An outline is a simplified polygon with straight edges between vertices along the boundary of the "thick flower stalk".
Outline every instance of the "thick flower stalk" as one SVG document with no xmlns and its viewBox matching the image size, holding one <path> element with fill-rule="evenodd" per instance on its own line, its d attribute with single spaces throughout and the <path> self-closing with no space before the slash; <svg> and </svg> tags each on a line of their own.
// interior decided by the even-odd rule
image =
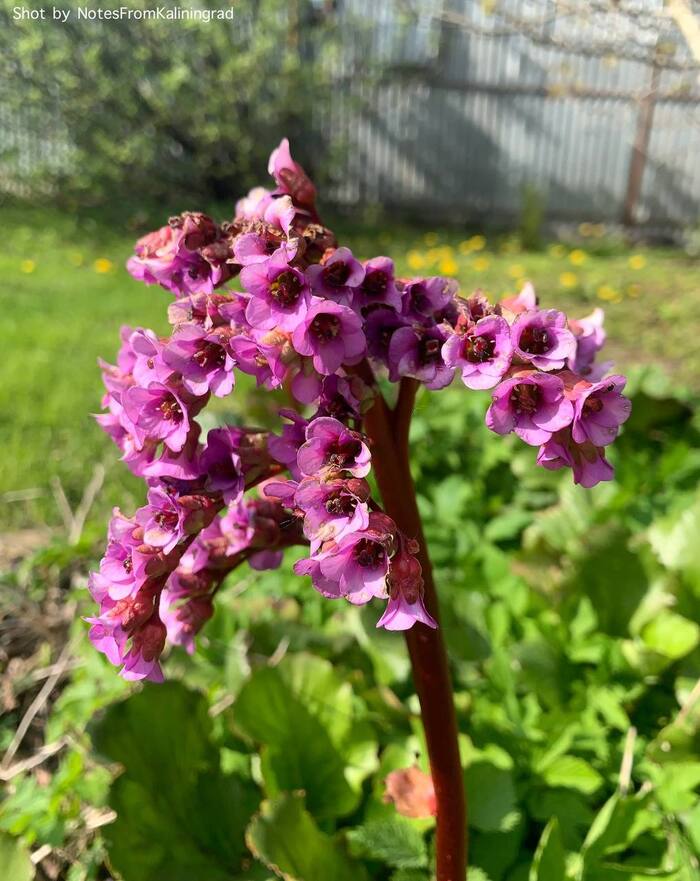
<svg viewBox="0 0 700 881">
<path fill-rule="evenodd" d="M 226 575 L 243 562 L 260 570 L 279 566 L 285 549 L 298 544 L 306 550 L 293 569 L 326 598 L 383 605 L 376 626 L 406 632 L 424 720 L 437 801 L 437 878 L 464 881 L 466 826 L 454 711 L 434 585 L 411 479 L 407 441 L 414 397 L 420 385 L 438 391 L 458 379 L 469 389 L 492 390 L 485 423 L 497 434 L 514 433 L 537 451 L 535 463 L 549 469 L 571 468 L 574 481 L 588 487 L 613 476 L 604 452 L 631 411 L 622 378 L 593 363 L 604 341 L 601 310 L 578 322 L 555 310 L 540 309 L 532 286 L 494 305 L 478 292 L 463 297 L 454 279 L 399 277 L 389 256 L 360 261 L 319 221 L 315 188 L 283 140 L 269 160 L 275 189 L 256 188 L 237 204 L 234 220 L 219 224 L 202 213 L 186 212 L 138 241 L 127 268 L 136 279 L 159 285 L 174 296 L 167 312 L 173 332 L 164 338 L 145 328 L 124 328 L 116 365 L 102 364 L 106 392 L 98 422 L 117 444 L 129 469 L 146 480 L 146 504 L 130 518 L 114 511 L 106 553 L 89 586 L 100 612 L 90 620 L 92 641 L 128 679 L 163 679 L 159 660 L 167 642 L 193 650 L 196 634 L 212 615 L 214 597 Z M 197 417 L 211 398 L 232 394 L 238 371 L 253 376 L 262 389 L 286 388 L 296 406 L 282 411 L 278 433 L 222 425 L 202 437 Z M 400 385 L 393 410 L 378 389 L 379 376 Z M 373 498 L 367 479 L 373 467 L 382 499 Z"/>
</svg>

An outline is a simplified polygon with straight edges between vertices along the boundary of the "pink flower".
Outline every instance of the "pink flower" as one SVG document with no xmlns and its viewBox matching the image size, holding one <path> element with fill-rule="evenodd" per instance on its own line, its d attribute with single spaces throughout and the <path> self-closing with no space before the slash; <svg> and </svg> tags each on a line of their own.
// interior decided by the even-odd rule
<svg viewBox="0 0 700 881">
<path fill-rule="evenodd" d="M 235 379 L 233 370 L 235 362 L 231 352 L 231 344 L 232 330 L 223 327 L 215 328 L 208 332 L 202 326 L 187 324 L 179 327 L 163 351 L 163 360 L 171 369 L 181 374 L 184 387 L 194 396 L 202 396 L 210 392 L 219 397 L 224 397 L 230 393 L 234 385 Z"/>
<path fill-rule="evenodd" d="M 365 275 L 365 269 L 348 248 L 342 247 L 336 249 L 323 265 L 316 264 L 308 267 L 306 271 L 306 278 L 314 293 L 318 296 L 344 303 L 350 302 L 356 291 L 364 281 Z"/>
<path fill-rule="evenodd" d="M 446 334 L 440 326 L 427 327 L 420 325 L 398 328 L 391 337 L 388 352 L 388 361 L 391 380 L 395 381 L 404 376 L 413 377 L 425 383 L 428 388 L 435 390 L 445 387 L 451 382 L 454 376 L 454 368 L 447 365 L 442 356 L 443 347 L 446 340 Z"/>
<path fill-rule="evenodd" d="M 292 331 L 307 312 L 312 297 L 303 273 L 289 265 L 288 256 L 284 248 L 280 248 L 274 255 L 265 262 L 252 264 L 244 268 L 241 273 L 241 281 L 244 287 L 252 296 L 246 309 L 246 320 L 255 327 L 265 329 L 276 327 L 282 330 Z"/>
<path fill-rule="evenodd" d="M 528 373 L 515 376 L 501 383 L 492 393 L 492 403 L 486 414 L 486 426 L 496 433 L 503 435 L 513 431 L 528 444 L 537 446 L 548 441 L 554 432 L 570 424 L 574 414 L 573 406 L 565 396 L 563 381 L 556 376 L 540 373 Z"/>
<path fill-rule="evenodd" d="M 591 488 L 600 482 L 612 480 L 614 475 L 613 468 L 605 457 L 603 449 L 595 446 L 588 441 L 582 444 L 576 444 L 573 440 L 569 431 L 559 431 L 540 448 L 537 458 L 537 464 L 550 470 L 556 470 L 569 466 L 573 472 L 574 482 L 586 488 Z"/>
<path fill-rule="evenodd" d="M 610 444 L 618 434 L 620 425 L 628 419 L 631 411 L 631 402 L 621 394 L 626 384 L 626 377 L 615 375 L 589 386 L 576 397 L 574 404 L 574 419 L 572 425 L 572 437 L 575 442 L 581 444 L 589 441 L 595 446 L 601 447 Z"/>
<path fill-rule="evenodd" d="M 146 388 L 130 387 L 123 395 L 124 410 L 133 425 L 138 443 L 142 448 L 147 439 L 162 440 L 171 451 L 178 452 L 184 447 L 190 425 L 186 407 L 181 397 L 170 388 L 162 383 L 152 382 Z"/>
<path fill-rule="evenodd" d="M 447 366 L 461 369 L 462 380 L 469 389 L 484 389 L 494 387 L 510 367 L 513 350 L 510 334 L 510 328 L 504 319 L 494 314 L 481 319 L 463 334 L 455 333 L 449 337 L 442 350 L 442 355 Z"/>
<path fill-rule="evenodd" d="M 567 326 L 566 316 L 561 312 L 554 310 L 523 312 L 514 322 L 511 329 L 512 340 L 516 355 L 542 370 L 551 370 L 561 368 L 575 352 L 575 341 L 573 335 Z"/>
<path fill-rule="evenodd" d="M 319 374 L 328 375 L 335 373 L 343 364 L 354 364 L 359 362 L 365 353 L 366 345 L 361 319 L 348 307 L 331 301 L 317 301 L 311 305 L 307 313 L 292 333 L 292 344 L 299 354 L 311 357 L 315 369 Z"/>
<path fill-rule="evenodd" d="M 306 429 L 306 441 L 299 449 L 297 456 L 297 464 L 302 475 L 313 477 L 324 471 L 335 472 L 346 471 L 358 478 L 366 476 L 371 468 L 371 455 L 360 434 L 351 430 L 333 417 L 319 417 L 311 422 Z"/>
</svg>

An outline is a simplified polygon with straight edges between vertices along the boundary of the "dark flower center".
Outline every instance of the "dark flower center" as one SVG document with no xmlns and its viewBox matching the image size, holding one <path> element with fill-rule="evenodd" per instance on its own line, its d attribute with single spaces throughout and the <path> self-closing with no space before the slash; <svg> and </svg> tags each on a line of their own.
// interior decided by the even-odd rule
<svg viewBox="0 0 700 881">
<path fill-rule="evenodd" d="M 226 359 L 226 351 L 219 345 L 212 342 L 205 342 L 193 355 L 193 359 L 198 366 L 203 369 L 224 366 Z"/>
<path fill-rule="evenodd" d="M 330 514 L 339 516 L 341 515 L 350 516 L 355 512 L 357 505 L 357 499 L 353 496 L 340 490 L 329 497 L 326 501 L 325 505 L 326 511 Z"/>
<path fill-rule="evenodd" d="M 583 405 L 583 410 L 587 413 L 591 414 L 600 412 L 603 408 L 603 401 L 599 398 L 589 397 L 585 401 Z"/>
<path fill-rule="evenodd" d="M 389 279 L 387 273 L 381 270 L 374 270 L 366 275 L 363 284 L 363 290 L 369 297 L 380 297 L 384 295 L 387 289 Z"/>
<path fill-rule="evenodd" d="M 129 574 L 131 574 L 133 570 L 133 564 L 132 560 L 130 556 L 127 556 L 124 560 L 122 565 L 125 571 Z"/>
<path fill-rule="evenodd" d="M 270 296 L 282 306 L 290 306 L 296 303 L 299 298 L 302 288 L 302 284 L 297 274 L 289 269 L 279 274 L 270 286 Z"/>
<path fill-rule="evenodd" d="M 530 325 L 524 329 L 521 335 L 519 345 L 520 349 L 532 355 L 542 355 L 549 351 L 552 347 L 552 341 L 546 328 Z"/>
<path fill-rule="evenodd" d="M 159 407 L 163 417 L 165 420 L 178 422 L 182 420 L 183 415 L 182 410 L 177 400 L 172 395 L 168 395 L 161 403 Z"/>
<path fill-rule="evenodd" d="M 385 552 L 381 545 L 368 539 L 362 539 L 355 545 L 354 552 L 354 558 L 359 565 L 364 568 L 376 568 L 384 561 Z"/>
<path fill-rule="evenodd" d="M 482 336 L 467 336 L 464 341 L 464 347 L 463 352 L 465 359 L 472 363 L 482 363 L 493 358 L 495 347 L 495 339 Z"/>
<path fill-rule="evenodd" d="M 417 284 L 412 287 L 411 292 L 411 303 L 413 308 L 417 311 L 425 314 L 431 310 L 432 304 L 423 285 Z"/>
<path fill-rule="evenodd" d="M 438 362 L 440 359 L 441 341 L 435 338 L 425 337 L 420 342 L 418 355 L 420 364 L 424 366 Z"/>
<path fill-rule="evenodd" d="M 355 438 L 350 438 L 342 442 L 338 441 L 331 445 L 328 450 L 327 457 L 329 465 L 342 468 L 346 467 L 355 461 L 362 449 L 361 441 Z"/>
<path fill-rule="evenodd" d="M 336 287 L 341 287 L 345 285 L 350 274 L 350 267 L 342 261 L 337 261 L 324 267 L 323 272 L 323 278 L 326 284 Z"/>
<path fill-rule="evenodd" d="M 160 510 L 155 513 L 154 518 L 157 524 L 164 530 L 172 531 L 177 527 L 178 521 L 178 515 L 174 512 L 168 512 Z"/>
<path fill-rule="evenodd" d="M 518 383 L 512 390 L 510 396 L 510 402 L 517 413 L 524 413 L 531 414 L 537 411 L 540 401 L 540 391 L 539 387 L 533 384 L 525 383 Z"/>
<path fill-rule="evenodd" d="M 319 314 L 313 320 L 311 324 L 311 331 L 317 339 L 323 342 L 330 342 L 338 336 L 341 328 L 341 322 L 336 316 L 329 314 Z"/>
</svg>

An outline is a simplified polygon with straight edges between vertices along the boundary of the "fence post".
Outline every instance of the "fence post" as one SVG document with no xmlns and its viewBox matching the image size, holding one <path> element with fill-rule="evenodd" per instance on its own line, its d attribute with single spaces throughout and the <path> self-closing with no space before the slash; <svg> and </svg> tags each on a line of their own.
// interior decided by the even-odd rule
<svg viewBox="0 0 700 881">
<path fill-rule="evenodd" d="M 660 76 L 660 67 L 654 57 L 648 91 L 640 98 L 636 132 L 630 160 L 628 180 L 623 213 L 623 223 L 628 226 L 633 226 L 636 222 L 637 209 L 642 186 L 643 175 L 645 169 L 653 123 L 653 119 Z"/>
</svg>

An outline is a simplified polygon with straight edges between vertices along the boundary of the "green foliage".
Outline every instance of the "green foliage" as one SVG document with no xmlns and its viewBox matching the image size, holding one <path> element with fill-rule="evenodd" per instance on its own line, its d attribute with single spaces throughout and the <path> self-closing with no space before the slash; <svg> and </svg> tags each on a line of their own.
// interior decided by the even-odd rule
<svg viewBox="0 0 700 881">
<path fill-rule="evenodd" d="M 335 881 L 366 881 L 367 876 L 361 864 L 353 861 L 345 854 L 339 844 L 319 829 L 310 815 L 304 808 L 302 796 L 290 792 L 271 802 L 264 802 L 261 812 L 253 821 L 248 831 L 247 840 L 251 852 L 278 876 L 286 881 L 326 881 L 331 878 Z"/>
<path fill-rule="evenodd" d="M 180 881 L 201 877 L 213 881 L 225 881 L 238 871 L 245 855 L 244 830 L 259 800 L 257 789 L 250 780 L 221 772 L 218 753 L 211 741 L 211 728 L 205 699 L 177 683 L 168 683 L 161 687 L 148 687 L 128 700 L 112 705 L 94 731 L 94 744 L 99 752 L 126 769 L 112 784 L 109 800 L 118 817 L 106 835 L 111 864 L 129 881 L 159 881 L 164 878 Z"/>
<path fill-rule="evenodd" d="M 34 869 L 29 855 L 19 840 L 5 833 L 0 833 L 0 876 L 7 881 L 32 881 L 34 874 Z"/>
<path fill-rule="evenodd" d="M 521 210 L 518 230 L 521 247 L 528 251 L 536 251 L 541 249 L 543 244 L 543 225 L 545 209 L 544 197 L 539 189 L 530 183 L 523 188 Z"/>
<path fill-rule="evenodd" d="M 309 138 L 309 122 L 314 104 L 328 99 L 329 85 L 317 46 L 332 48 L 332 30 L 307 0 L 291 4 L 277 0 L 236 0 L 231 21 L 128 19 L 86 22 L 78 19 L 75 7 L 69 19 L 58 27 L 54 21 L 14 21 L 10 0 L 0 4 L 0 78 L 14 85 L 1 97 L 9 110 L 32 107 L 31 120 L 38 129 L 49 127 L 62 155 L 32 170 L 27 184 L 56 185 L 62 199 L 68 194 L 90 204 L 105 202 L 116 193 L 131 193 L 139 199 L 165 200 L 172 213 L 180 198 L 231 199 L 258 182 L 270 150 L 284 134 L 295 139 L 298 154 L 301 141 L 320 147 L 302 158 L 317 173 L 323 153 L 318 137 Z M 231 3 L 218 0 L 207 5 L 195 3 L 192 8 L 231 11 Z M 132 11 L 150 8 L 144 0 L 130 3 Z"/>
</svg>

